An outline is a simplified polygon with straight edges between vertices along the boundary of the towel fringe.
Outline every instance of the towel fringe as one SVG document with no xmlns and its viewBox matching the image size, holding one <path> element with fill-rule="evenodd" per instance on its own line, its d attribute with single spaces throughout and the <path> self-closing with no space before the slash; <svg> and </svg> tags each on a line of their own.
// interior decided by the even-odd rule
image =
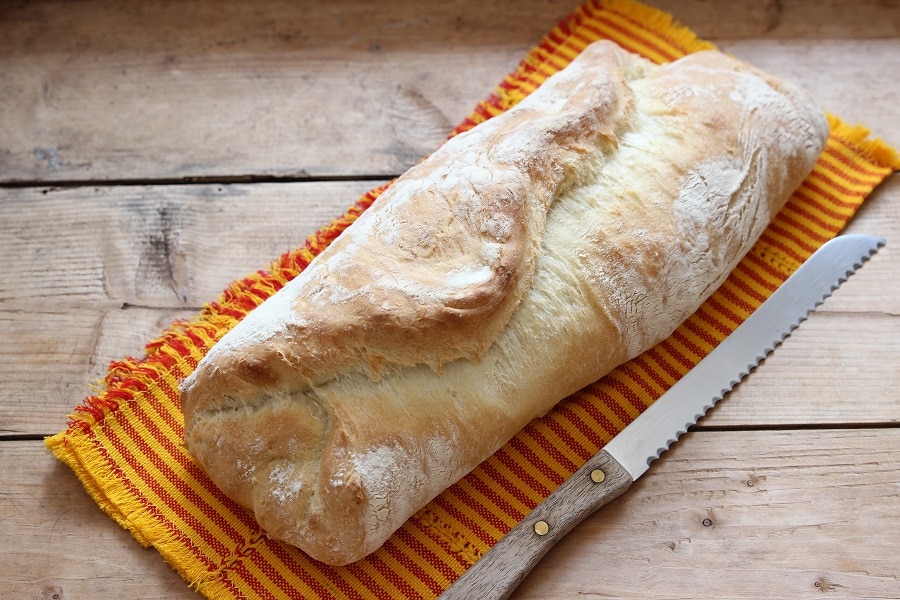
<svg viewBox="0 0 900 600">
<path fill-rule="evenodd" d="M 871 132 L 867 127 L 860 125 L 849 125 L 833 114 L 826 114 L 833 135 L 856 147 L 865 158 L 882 166 L 896 171 L 900 169 L 900 154 L 880 138 L 870 138 Z"/>
<path fill-rule="evenodd" d="M 665 37 L 681 46 L 689 53 L 705 50 L 713 50 L 717 48 L 714 44 L 702 39 L 693 31 L 681 23 L 671 14 L 634 0 L 593 0 L 591 4 L 600 9 L 611 10 L 641 23 L 642 27 L 655 30 L 661 37 Z"/>
</svg>

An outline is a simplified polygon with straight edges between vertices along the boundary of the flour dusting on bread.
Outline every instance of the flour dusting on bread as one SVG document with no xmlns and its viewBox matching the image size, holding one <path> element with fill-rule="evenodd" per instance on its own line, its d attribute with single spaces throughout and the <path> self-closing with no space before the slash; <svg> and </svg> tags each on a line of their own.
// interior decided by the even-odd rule
<svg viewBox="0 0 900 600">
<path fill-rule="evenodd" d="M 229 497 L 252 510 L 267 532 L 330 564 L 347 564 L 377 549 L 404 521 L 559 401 L 670 335 L 723 281 L 811 169 L 828 136 L 827 120 L 803 92 L 719 52 L 702 52 L 660 67 L 606 42 L 596 42 L 513 109 L 451 139 L 426 160 L 410 169 L 297 277 L 238 324 L 208 353 L 182 387 L 186 447 Z"/>
</svg>

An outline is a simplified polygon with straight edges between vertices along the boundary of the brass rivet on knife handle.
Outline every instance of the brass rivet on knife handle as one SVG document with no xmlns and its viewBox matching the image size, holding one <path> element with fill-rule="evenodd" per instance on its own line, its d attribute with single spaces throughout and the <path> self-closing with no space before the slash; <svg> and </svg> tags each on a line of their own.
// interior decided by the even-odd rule
<svg viewBox="0 0 900 600">
<path fill-rule="evenodd" d="M 586 517 L 626 491 L 633 481 L 629 473 L 605 451 L 600 451 L 561 485 L 489 551 L 471 567 L 441 596 L 441 600 L 461 599 L 501 600 L 507 597 L 555 543 Z"/>
</svg>

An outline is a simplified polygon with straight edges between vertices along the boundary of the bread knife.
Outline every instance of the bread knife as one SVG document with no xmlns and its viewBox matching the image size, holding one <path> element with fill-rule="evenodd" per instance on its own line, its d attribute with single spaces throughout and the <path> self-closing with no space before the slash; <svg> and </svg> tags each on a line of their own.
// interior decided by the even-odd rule
<svg viewBox="0 0 900 600">
<path fill-rule="evenodd" d="M 589 515 L 623 494 L 649 467 L 652 463 L 782 342 L 802 321 L 885 243 L 883 239 L 865 235 L 841 235 L 825 243 L 732 333 L 657 400 L 553 492 L 442 594 L 441 600 L 469 599 L 490 600 L 507 598 L 537 563 L 561 538 Z"/>
</svg>

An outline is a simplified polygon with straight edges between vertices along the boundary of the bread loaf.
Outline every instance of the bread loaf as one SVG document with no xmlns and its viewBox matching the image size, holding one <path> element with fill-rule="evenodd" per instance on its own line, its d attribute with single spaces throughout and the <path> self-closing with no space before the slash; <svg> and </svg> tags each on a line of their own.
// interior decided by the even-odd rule
<svg viewBox="0 0 900 600">
<path fill-rule="evenodd" d="M 531 420 L 548 412 L 557 402 L 664 339 L 718 287 L 812 167 L 827 138 L 827 121 L 803 92 L 713 50 L 660 67 L 606 42 L 597 42 L 513 109 L 449 140 L 428 159 L 409 170 L 302 273 L 243 320 L 212 349 L 182 386 L 186 446 L 224 493 L 252 511 L 270 536 L 289 542 L 328 564 L 355 562 L 381 545 L 409 516 L 499 448 Z"/>
</svg>

